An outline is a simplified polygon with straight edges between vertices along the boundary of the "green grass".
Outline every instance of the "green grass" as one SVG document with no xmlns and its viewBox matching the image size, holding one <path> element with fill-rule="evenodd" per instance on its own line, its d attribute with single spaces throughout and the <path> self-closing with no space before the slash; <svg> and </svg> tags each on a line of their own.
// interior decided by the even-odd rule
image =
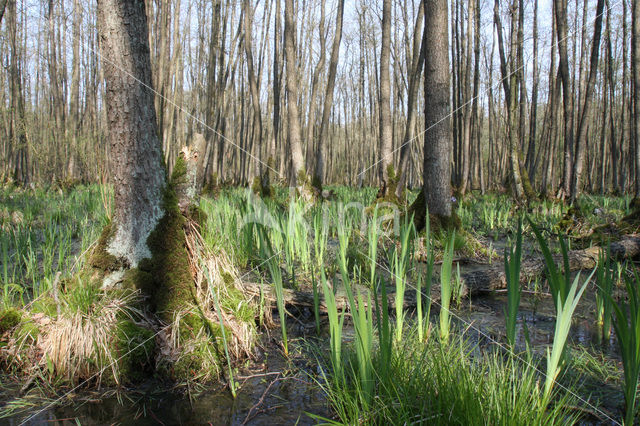
<svg viewBox="0 0 640 426">
<path fill-rule="evenodd" d="M 616 333 L 624 370 L 624 387 L 625 411 L 624 420 L 625 424 L 629 425 L 633 424 L 637 411 L 637 395 L 638 381 L 640 373 L 640 277 L 634 268 L 633 277 L 625 277 L 625 281 L 629 302 L 626 304 L 623 302 L 613 304 L 615 314 L 613 324 Z"/>
<path fill-rule="evenodd" d="M 612 304 L 612 298 L 615 279 L 618 266 L 616 262 L 611 262 L 609 255 L 610 250 L 608 246 L 607 250 L 603 250 L 599 255 L 596 272 L 596 317 L 597 323 L 601 331 L 601 336 L 604 341 L 609 341 L 611 332 Z"/>
<path fill-rule="evenodd" d="M 447 343 L 449 338 L 451 325 L 450 310 L 451 299 L 453 290 L 452 283 L 452 265 L 454 244 L 455 232 L 452 232 L 450 241 L 445 247 L 445 251 L 441 269 L 440 278 L 441 291 L 440 310 L 439 322 L 440 324 L 440 338 L 442 342 Z"/>
<path fill-rule="evenodd" d="M 248 280 L 268 280 L 274 285 L 284 351 L 289 352 L 283 292 L 285 287 L 313 291 L 315 330 L 323 337 L 321 303 L 326 307 L 329 338 L 318 342 L 327 359 L 322 359 L 319 380 L 339 421 L 354 424 L 403 424 L 407 423 L 462 424 L 532 424 L 569 423 L 577 419 L 572 407 L 580 404 L 564 387 L 586 398 L 585 391 L 566 381 L 572 361 L 564 355 L 573 313 L 585 287 L 570 279 L 565 255 L 559 268 L 553 261 L 553 250 L 565 251 L 571 242 L 550 243 L 549 234 L 568 210 L 563 204 L 547 201 L 531 203 L 530 212 L 533 234 L 513 220 L 519 209 L 506 195 L 467 196 L 456 209 L 465 233 L 430 233 L 416 234 L 408 217 L 399 222 L 398 235 L 389 234 L 393 224 L 384 217 L 390 209 L 371 207 L 376 195 L 376 188 L 331 187 L 335 200 L 310 207 L 277 186 L 274 199 L 258 200 L 241 188 L 224 188 L 215 198 L 201 197 L 201 207 L 208 217 L 201 231 L 208 251 L 226 254 L 235 266 L 252 274 Z M 107 220 L 100 187 L 79 187 L 69 192 L 21 191 L 0 190 L 0 275 L 3 307 L 19 306 L 50 290 L 59 271 L 63 279 L 82 266 L 75 257 L 88 249 Z M 535 237 L 548 264 L 547 276 L 558 314 L 553 345 L 546 358 L 530 354 L 527 365 L 517 358 L 471 342 L 470 337 L 451 325 L 453 314 L 449 310 L 455 297 L 456 277 L 465 270 L 458 264 L 453 270 L 453 252 L 465 244 L 467 233 L 498 248 L 499 240 L 515 235 L 515 247 L 505 254 L 508 296 L 505 316 L 508 342 L 514 348 L 519 298 L 520 259 Z M 599 224 L 603 219 L 590 213 L 596 206 L 605 209 L 613 219 L 629 212 L 629 198 L 582 197 L 577 208 L 590 224 Z M 102 295 L 99 288 L 80 286 L 61 294 L 59 307 L 64 313 L 93 311 Z M 435 259 L 443 259 L 440 277 L 441 303 L 438 333 L 430 334 L 431 288 Z M 600 318 L 606 322 L 607 281 L 615 275 L 615 268 L 601 260 L 598 274 Z M 633 385 L 635 351 L 632 331 L 627 331 L 626 343 L 629 390 Z M 402 307 L 409 288 L 418 289 L 415 315 Z M 414 260 L 414 242 L 419 240 L 426 251 L 425 271 Z M 598 369 L 597 361 L 581 361 L 595 381 L 608 379 Z M 630 330 L 635 330 L 630 318 L 631 304 L 617 307 Z M 54 317 L 57 307 L 38 300 L 33 307 Z M 337 308 L 336 293 L 344 289 L 348 307 L 343 311 Z M 227 364 L 232 393 L 236 388 L 231 364 Z M 395 299 L 395 312 L 389 312 L 387 295 Z M 346 326 L 353 327 L 354 337 L 347 340 Z M 614 324 L 624 334 L 622 316 Z M 357 210 L 350 202 L 360 202 L 367 209 Z M 216 310 L 227 309 L 222 299 L 215 305 Z M 547 374 L 539 372 L 545 359 Z M 636 396 L 625 390 L 628 402 Z M 409 202 L 416 194 L 409 191 Z"/>
</svg>

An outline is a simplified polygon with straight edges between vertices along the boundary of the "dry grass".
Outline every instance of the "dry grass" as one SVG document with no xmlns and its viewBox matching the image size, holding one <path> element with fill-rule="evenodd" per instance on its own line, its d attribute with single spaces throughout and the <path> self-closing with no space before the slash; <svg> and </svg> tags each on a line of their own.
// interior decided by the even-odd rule
<svg viewBox="0 0 640 426">
<path fill-rule="evenodd" d="M 104 292 L 96 301 L 94 308 L 87 312 L 68 308 L 56 317 L 49 317 L 41 313 L 27 314 L 29 319 L 25 324 L 30 324 L 33 330 L 37 329 L 37 333 L 29 332 L 27 327 L 23 332 L 17 332 L 15 337 L 10 340 L 2 355 L 7 363 L 15 365 L 29 375 L 45 372 L 50 382 L 59 379 L 73 383 L 91 379 L 100 383 L 105 373 L 112 377 L 116 384 L 120 384 L 121 379 L 114 339 L 118 321 L 124 318 L 143 318 L 143 313 L 131 307 L 139 296 L 134 292 L 114 298 Z"/>
<path fill-rule="evenodd" d="M 196 287 L 198 302 L 206 319 L 215 324 L 224 324 L 225 329 L 231 331 L 231 336 L 227 343 L 231 356 L 237 359 L 253 356 L 253 348 L 257 338 L 257 333 L 254 321 L 238 318 L 237 313 L 246 309 L 252 309 L 255 302 L 246 296 L 240 279 L 237 270 L 225 252 L 214 253 L 206 248 L 204 241 L 195 224 L 191 222 L 186 233 L 187 246 L 190 257 L 190 264 Z M 214 299 L 213 290 L 219 301 L 226 300 L 234 302 L 233 308 L 221 309 L 219 318 Z"/>
</svg>

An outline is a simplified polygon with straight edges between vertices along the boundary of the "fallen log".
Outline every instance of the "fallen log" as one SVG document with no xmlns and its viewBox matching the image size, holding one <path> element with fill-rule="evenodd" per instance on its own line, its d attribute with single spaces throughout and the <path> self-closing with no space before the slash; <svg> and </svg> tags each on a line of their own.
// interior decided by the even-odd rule
<svg viewBox="0 0 640 426">
<path fill-rule="evenodd" d="M 498 261 L 495 266 L 491 266 L 485 269 L 471 271 L 461 274 L 462 288 L 460 296 L 465 297 L 489 293 L 493 291 L 506 288 L 506 278 L 503 263 Z M 568 255 L 570 271 L 595 268 L 602 249 L 596 246 L 585 249 L 569 251 Z M 616 242 L 612 242 L 610 248 L 610 256 L 616 260 L 632 259 L 640 254 L 640 236 L 634 235 L 629 235 Z M 546 265 L 543 258 L 522 260 L 521 267 L 520 282 L 524 284 L 543 276 L 546 270 Z M 283 293 L 285 304 L 313 308 L 314 304 L 313 293 L 311 289 L 294 290 L 284 288 Z M 265 301 L 276 302 L 275 289 L 273 285 L 248 282 L 243 282 L 244 292 L 257 298 L 262 297 Z M 348 299 L 341 284 L 336 291 L 335 298 L 338 310 L 349 309 Z M 416 291 L 408 286 L 404 299 L 404 307 L 407 309 L 416 307 Z M 387 297 L 389 309 L 395 309 L 395 288 L 387 286 Z M 437 304 L 440 300 L 440 292 L 439 283 L 434 282 L 431 291 L 431 301 Z M 364 300 L 369 300 L 370 290 L 366 287 L 352 284 L 354 293 L 359 291 L 363 296 Z M 319 308 L 321 312 L 327 312 L 324 297 L 320 293 L 319 302 Z M 561 255 L 555 255 L 554 259 L 558 267 L 563 268 Z"/>
<path fill-rule="evenodd" d="M 506 277 L 503 264 L 499 262 L 496 266 L 485 269 L 472 271 L 462 274 L 461 279 L 464 286 L 463 293 L 471 296 L 506 288 Z M 572 271 L 595 268 L 603 247 L 596 246 L 568 252 L 569 268 Z M 640 255 L 640 236 L 634 235 L 624 236 L 620 241 L 610 243 L 610 257 L 618 261 L 633 258 Z M 522 260 L 520 279 L 520 283 L 527 283 L 543 276 L 546 270 L 546 265 L 543 258 Z M 556 255 L 553 259 L 559 268 L 563 268 L 562 256 Z"/>
<path fill-rule="evenodd" d="M 314 304 L 314 299 L 312 290 L 305 289 L 299 290 L 285 289 L 283 291 L 283 299 L 286 304 L 302 307 L 313 308 Z M 242 284 L 245 294 L 253 296 L 257 299 L 261 297 L 267 302 L 276 303 L 276 298 L 275 288 L 273 285 L 250 282 L 243 282 Z M 336 305 L 338 310 L 349 310 L 349 305 L 348 298 L 344 290 L 343 286 L 340 285 L 336 291 L 335 296 Z M 407 310 L 416 306 L 416 291 L 408 288 L 405 293 L 404 302 L 404 306 Z M 368 287 L 352 284 L 353 291 L 361 293 L 365 302 L 370 299 L 370 290 Z M 395 289 L 387 287 L 387 298 L 389 309 L 395 309 Z M 326 313 L 327 307 L 324 300 L 324 296 L 320 293 L 319 298 L 319 310 Z M 436 302 L 440 300 L 440 295 L 439 289 L 432 289 L 432 299 Z"/>
</svg>

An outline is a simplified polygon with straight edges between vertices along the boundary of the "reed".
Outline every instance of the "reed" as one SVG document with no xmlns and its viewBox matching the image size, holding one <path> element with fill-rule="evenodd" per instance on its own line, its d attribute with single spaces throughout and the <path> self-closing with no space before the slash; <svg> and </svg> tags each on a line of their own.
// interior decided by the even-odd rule
<svg viewBox="0 0 640 426">
<path fill-rule="evenodd" d="M 598 326 L 601 332 L 601 336 L 604 341 L 609 341 L 611 333 L 611 327 L 612 311 L 613 307 L 612 298 L 613 289 L 615 280 L 617 265 L 615 262 L 612 266 L 609 255 L 609 245 L 606 251 L 601 251 L 598 260 L 596 272 L 596 281 L 597 285 L 596 294 L 596 317 Z"/>
<path fill-rule="evenodd" d="M 440 314 L 440 338 L 443 343 L 447 343 L 449 339 L 451 318 L 450 320 L 450 305 L 452 293 L 452 267 L 455 232 L 453 230 L 449 241 L 446 245 L 444 251 L 440 277 L 441 291 L 441 299 L 440 303 L 441 307 Z"/>
<path fill-rule="evenodd" d="M 213 287 L 213 280 L 211 270 L 207 267 L 209 290 L 213 298 L 217 316 L 219 320 L 222 340 L 223 342 L 223 346 L 227 363 L 229 378 L 229 385 L 230 391 L 234 399 L 237 397 L 237 387 L 234 379 L 233 370 L 231 362 L 225 328 L 223 321 L 222 309 L 221 309 L 217 292 Z"/>
<path fill-rule="evenodd" d="M 567 340 L 571 325 L 573 314 L 583 293 L 592 277 L 595 271 L 592 272 L 579 289 L 580 274 L 577 275 L 570 286 L 567 295 L 563 298 L 559 292 L 556 297 L 556 308 L 557 310 L 553 344 L 551 350 L 547 349 L 547 363 L 544 392 L 543 405 L 546 407 L 550 399 L 551 393 L 557 377 L 560 372 L 563 361 Z"/>
<path fill-rule="evenodd" d="M 620 302 L 614 303 L 612 298 L 609 298 L 613 306 L 614 315 L 613 320 L 613 326 L 616 334 L 624 371 L 624 390 L 625 409 L 624 424 L 633 425 L 637 410 L 637 396 L 638 380 L 640 373 L 640 276 L 635 268 L 632 277 L 625 276 L 625 284 L 629 300 L 627 304 Z"/>
</svg>

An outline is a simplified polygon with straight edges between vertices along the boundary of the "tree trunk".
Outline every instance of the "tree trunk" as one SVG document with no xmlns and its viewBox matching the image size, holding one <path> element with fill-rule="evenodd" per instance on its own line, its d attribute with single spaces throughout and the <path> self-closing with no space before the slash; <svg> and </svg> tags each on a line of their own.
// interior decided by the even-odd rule
<svg viewBox="0 0 640 426">
<path fill-rule="evenodd" d="M 17 38 L 17 9 L 16 0 L 9 0 L 8 7 L 8 26 L 10 50 L 11 51 L 9 72 L 10 74 L 10 103 L 11 107 L 10 118 L 10 130 L 11 142 L 14 158 L 14 181 L 18 184 L 25 186 L 29 183 L 29 167 L 28 156 L 29 152 L 27 144 L 25 116 L 25 105 L 22 81 L 22 76 L 20 73 L 19 44 Z"/>
<path fill-rule="evenodd" d="M 254 69 L 254 65 L 252 47 L 252 33 L 253 17 L 252 8 L 249 2 L 243 2 L 243 13 L 244 17 L 243 21 L 244 25 L 243 42 L 247 63 L 247 68 L 249 84 L 251 96 L 251 102 L 253 109 L 253 121 L 251 147 L 257 141 L 258 146 L 262 144 L 263 132 L 262 117 L 260 105 L 259 87 L 258 80 Z M 262 177 L 266 172 L 263 162 L 259 160 L 258 164 L 261 185 L 262 187 Z M 254 176 L 249 175 L 249 181 L 251 182 Z"/>
<path fill-rule="evenodd" d="M 635 196 L 640 197 L 640 1 L 632 1 L 632 59 L 633 91 L 633 145 L 635 149 L 635 165 L 636 169 L 635 180 Z"/>
<path fill-rule="evenodd" d="M 448 46 L 448 9 L 446 0 L 425 0 L 425 28 L 423 44 L 428 53 L 425 58 L 425 128 L 429 129 L 424 136 L 424 147 L 423 194 L 426 205 L 415 207 L 423 209 L 415 211 L 417 219 L 426 213 L 424 209 L 428 208 L 429 214 L 447 218 L 451 217 L 451 168 L 450 164 L 452 137 L 451 126 L 449 117 L 450 109 L 450 84 Z"/>
<path fill-rule="evenodd" d="M 595 87 L 599 57 L 602 22 L 602 18 L 604 6 L 604 0 L 598 0 L 596 10 L 596 15 L 590 63 L 589 75 L 584 97 L 584 104 L 579 122 L 575 143 L 576 152 L 571 190 L 571 202 L 575 203 L 578 195 L 581 190 L 581 180 L 583 168 L 584 158 L 587 141 L 587 133 L 588 123 L 590 119 L 589 115 L 591 106 L 591 101 Z M 601 159 L 604 163 L 604 158 Z"/>
<path fill-rule="evenodd" d="M 532 79 L 532 94 L 530 116 L 530 125 L 528 149 L 526 158 L 527 170 L 530 178 L 535 182 L 535 174 L 536 168 L 534 163 L 537 131 L 537 105 L 539 80 L 538 57 L 538 27 L 537 23 L 538 11 L 538 0 L 534 0 L 533 29 L 533 50 L 532 54 L 533 58 L 532 71 L 533 74 Z"/>
<path fill-rule="evenodd" d="M 162 196 L 165 185 L 165 175 L 160 142 L 158 138 L 153 92 L 148 89 L 151 85 L 151 71 L 144 1 L 108 0 L 98 0 L 98 22 L 101 52 L 106 86 L 105 100 L 111 158 L 110 168 L 113 174 L 114 194 L 113 236 L 108 243 L 107 252 L 123 261 L 127 267 L 136 267 L 142 259 L 152 257 L 146 240 L 163 215 Z"/>
<path fill-rule="evenodd" d="M 389 190 L 396 190 L 390 187 L 390 179 L 395 173 L 393 172 L 392 131 L 390 104 L 391 93 L 389 68 L 390 64 L 391 32 L 391 0 L 384 0 L 383 5 L 382 28 L 382 37 L 380 55 L 380 79 L 379 83 L 380 91 L 379 99 L 380 111 L 379 124 L 380 132 L 379 136 L 380 156 L 380 171 L 382 195 L 386 196 Z"/>
<path fill-rule="evenodd" d="M 320 130 L 317 140 L 316 149 L 316 161 L 314 173 L 314 187 L 321 189 L 324 179 L 325 170 L 326 146 L 325 138 L 328 134 L 329 120 L 333 103 L 333 99 L 341 39 L 342 37 L 342 29 L 345 0 L 339 0 L 338 8 L 336 18 L 336 26 L 329 66 L 328 76 Z"/>
<path fill-rule="evenodd" d="M 567 48 L 567 0 L 559 0 L 553 3 L 555 10 L 559 60 L 559 73 L 562 86 L 564 121 L 564 170 L 561 194 L 561 198 L 566 197 L 570 192 L 573 152 L 573 121 L 574 109 L 573 102 L 574 96 L 571 87 L 571 80 L 569 72 L 569 68 Z"/>
<path fill-rule="evenodd" d="M 412 143 L 414 138 L 414 129 L 416 125 L 416 105 L 419 88 L 419 84 L 425 57 L 425 47 L 422 41 L 425 37 L 423 33 L 426 29 L 420 30 L 423 28 L 424 16 L 424 2 L 420 2 L 416 22 L 413 33 L 413 43 L 412 62 L 407 95 L 407 118 L 405 130 L 400 151 L 400 163 L 397 171 L 398 177 L 398 181 L 395 195 L 400 199 L 407 185 L 407 169 L 409 165 L 409 158 L 411 154 Z"/>
<path fill-rule="evenodd" d="M 299 91 L 297 74 L 295 33 L 294 21 L 293 0 L 285 0 L 285 16 L 284 39 L 284 46 L 286 61 L 286 82 L 288 125 L 288 135 L 293 171 L 293 181 L 301 196 L 306 197 L 308 196 L 306 188 L 308 180 L 304 166 L 304 158 L 302 153 L 300 123 L 297 101 Z"/>
</svg>

